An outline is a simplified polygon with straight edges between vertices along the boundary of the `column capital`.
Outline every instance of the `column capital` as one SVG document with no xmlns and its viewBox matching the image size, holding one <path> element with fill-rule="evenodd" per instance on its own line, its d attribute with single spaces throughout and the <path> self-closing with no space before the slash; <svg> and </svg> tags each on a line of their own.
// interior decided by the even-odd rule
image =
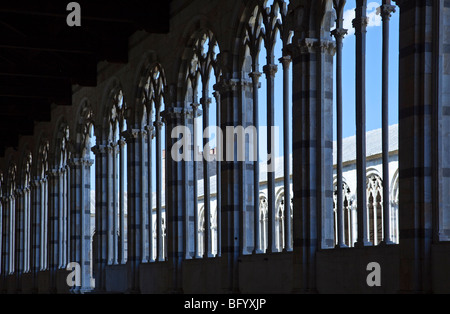
<svg viewBox="0 0 450 314">
<path fill-rule="evenodd" d="M 161 121 L 155 121 L 154 123 L 154 127 L 151 134 L 153 137 L 153 132 L 154 134 L 153 130 L 155 130 L 155 128 L 160 130 L 164 125 L 165 124 Z"/>
<path fill-rule="evenodd" d="M 155 126 L 147 125 L 143 128 L 145 129 L 147 133 L 151 138 L 152 140 L 155 136 Z"/>
<path fill-rule="evenodd" d="M 190 105 L 191 109 L 190 111 L 186 110 L 187 116 L 192 116 L 194 118 L 200 117 L 202 114 L 203 112 L 200 108 L 199 110 L 200 104 L 198 103 L 193 103 Z"/>
<path fill-rule="evenodd" d="M 163 112 L 160 114 L 164 117 L 165 121 L 176 120 L 180 120 L 186 117 L 186 113 L 184 108 L 178 107 L 172 107 L 168 108 Z M 148 127 L 153 129 L 153 126 L 148 126 Z"/>
<path fill-rule="evenodd" d="M 106 145 L 97 145 L 93 147 L 92 146 L 91 150 L 94 154 L 95 155 L 101 155 L 106 154 L 107 150 L 106 149 Z"/>
<path fill-rule="evenodd" d="M 352 25 L 354 29 L 355 27 L 356 32 L 361 31 L 366 32 L 367 27 L 369 24 L 369 18 L 364 16 L 362 17 L 356 17 L 356 18 L 352 20 Z"/>
<path fill-rule="evenodd" d="M 85 166 L 89 167 L 93 165 L 94 161 L 90 159 L 86 158 L 73 158 L 69 161 L 69 165 L 72 167 L 76 167 L 77 166 L 82 167 L 80 166 Z"/>
<path fill-rule="evenodd" d="M 239 84 L 239 80 L 235 79 L 222 79 L 219 83 L 215 84 L 214 87 L 215 91 L 216 91 L 222 94 L 227 92 L 234 91 L 236 90 Z"/>
<path fill-rule="evenodd" d="M 333 56 L 336 50 L 336 45 L 334 41 L 329 40 L 325 39 L 311 38 L 304 38 L 299 40 L 297 44 L 291 45 L 289 49 L 291 50 L 294 57 L 300 55 L 310 54 L 314 54 L 318 52 L 331 54 Z"/>
<path fill-rule="evenodd" d="M 316 52 L 316 44 L 318 41 L 318 39 L 312 38 L 304 38 L 298 42 L 296 46 L 292 46 L 292 47 L 294 54 L 311 54 Z"/>
<path fill-rule="evenodd" d="M 200 103 L 191 103 L 190 107 L 194 110 L 200 110 L 198 108 L 200 107 Z"/>
<path fill-rule="evenodd" d="M 321 53 L 326 53 L 333 56 L 336 52 L 336 44 L 334 41 L 328 40 L 320 40 L 318 43 L 318 48 L 319 48 Z"/>
<path fill-rule="evenodd" d="M 260 78 L 261 78 L 262 74 L 262 73 L 258 71 L 253 71 L 255 72 L 250 72 L 248 75 L 252 80 L 254 83 L 258 83 Z"/>
<path fill-rule="evenodd" d="M 292 63 L 292 59 L 290 55 L 286 55 L 284 56 L 280 58 L 279 57 L 279 61 L 282 65 L 284 70 L 288 69 L 291 63 Z"/>
<path fill-rule="evenodd" d="M 332 31 L 331 30 L 331 35 L 335 37 L 336 41 L 341 40 L 348 34 L 348 30 L 343 28 L 337 28 Z"/>
<path fill-rule="evenodd" d="M 142 130 L 138 129 L 130 129 L 128 130 L 121 133 L 121 134 L 124 138 L 127 143 L 131 141 L 131 140 L 135 140 L 142 136 Z"/>
<path fill-rule="evenodd" d="M 118 142 L 118 146 L 121 148 L 122 148 L 126 145 L 126 141 L 121 138 Z"/>
<path fill-rule="evenodd" d="M 208 97 L 206 99 L 202 98 L 201 98 L 200 102 L 202 106 L 203 109 L 208 108 L 209 108 L 211 103 L 212 103 L 212 99 Z"/>
<path fill-rule="evenodd" d="M 276 74 L 278 71 L 278 66 L 274 64 L 268 64 L 263 67 L 263 71 L 265 74 L 267 78 L 274 78 Z"/>
<path fill-rule="evenodd" d="M 392 15 L 392 13 L 395 13 L 396 11 L 396 6 L 388 4 L 384 4 L 379 8 L 381 16 L 383 20 L 389 21 Z"/>
<path fill-rule="evenodd" d="M 114 150 L 116 146 L 116 144 L 112 142 L 109 142 L 106 146 L 105 148 L 107 153 L 109 153 L 113 151 L 114 151 Z"/>
</svg>

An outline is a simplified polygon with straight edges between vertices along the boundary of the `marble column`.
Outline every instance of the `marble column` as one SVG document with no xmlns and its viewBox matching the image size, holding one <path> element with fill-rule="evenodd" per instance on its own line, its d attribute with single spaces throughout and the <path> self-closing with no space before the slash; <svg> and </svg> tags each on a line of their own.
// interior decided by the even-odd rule
<svg viewBox="0 0 450 314">
<path fill-rule="evenodd" d="M 438 65 L 442 61 L 444 36 L 439 36 L 440 30 L 439 20 L 443 18 L 445 4 L 442 0 L 432 1 L 409 1 L 399 0 L 395 2 L 400 6 L 400 31 L 399 76 L 400 80 L 399 93 L 399 161 L 399 211 L 400 245 L 400 291 L 405 293 L 432 292 L 432 243 L 440 241 L 439 228 L 434 222 L 439 220 L 439 213 L 445 209 L 441 193 L 448 194 L 448 178 L 444 174 L 443 164 L 449 157 L 437 154 L 439 145 L 449 141 L 449 137 L 441 123 L 446 117 L 443 110 L 442 98 L 448 88 L 441 83 L 444 68 Z"/>
<path fill-rule="evenodd" d="M 42 217 L 41 213 L 42 209 L 41 206 L 42 184 L 42 180 L 35 180 L 31 182 L 32 195 L 31 193 L 31 242 L 30 240 L 31 249 L 30 264 L 32 276 L 32 289 L 33 293 L 38 292 L 38 274 L 41 269 L 41 253 L 42 255 L 41 247 L 41 243 L 42 239 L 41 234 L 41 221 Z"/>
<path fill-rule="evenodd" d="M 223 146 L 223 155 L 225 159 L 221 166 L 221 187 L 222 191 L 221 200 L 221 229 L 222 233 L 221 237 L 222 261 L 222 288 L 224 293 L 239 293 L 239 277 L 238 260 L 241 253 L 242 237 L 241 229 L 243 208 L 244 206 L 241 199 L 241 193 L 243 190 L 243 186 L 241 186 L 242 168 L 237 160 L 229 160 L 228 144 Z M 216 91 L 220 93 L 221 105 L 221 128 L 224 134 L 223 143 L 234 143 L 234 133 L 232 139 L 227 136 L 226 127 L 236 127 L 242 125 L 242 108 L 239 108 L 239 80 L 223 78 L 221 82 L 216 85 Z M 236 159 L 236 151 L 234 155 Z"/>
<path fill-rule="evenodd" d="M 181 161 L 177 162 L 170 156 L 175 145 L 179 141 L 179 137 L 173 138 L 172 131 L 177 127 L 184 126 L 187 113 L 183 107 L 175 107 L 175 86 L 169 86 L 165 99 L 166 109 L 162 114 L 166 125 L 166 156 L 165 160 L 166 196 L 166 204 L 167 240 L 168 254 L 167 258 L 172 270 L 169 280 L 170 286 L 169 290 L 173 293 L 182 293 L 183 289 L 182 263 L 185 257 L 187 251 L 186 230 L 186 222 L 187 216 L 186 207 L 185 162 Z"/>
<path fill-rule="evenodd" d="M 148 239 L 146 235 L 148 223 L 147 197 L 146 199 L 147 188 L 143 179 L 146 172 L 142 159 L 145 154 L 143 152 L 147 134 L 142 130 L 133 129 L 122 133 L 127 142 L 127 157 L 128 163 L 127 167 L 128 175 L 128 190 L 133 192 L 128 195 L 128 254 L 127 265 L 129 266 L 128 287 L 127 293 L 139 293 L 140 289 L 139 266 L 145 259 L 145 250 Z"/>
<path fill-rule="evenodd" d="M 60 264 L 60 248 L 59 244 L 61 235 L 60 230 L 60 204 L 59 200 L 60 196 L 60 177 L 61 173 L 60 169 L 55 169 L 48 172 L 49 187 L 48 188 L 49 197 L 48 228 L 49 229 L 48 236 L 48 255 L 50 276 L 49 291 L 51 293 L 56 293 L 56 273 Z"/>
<path fill-rule="evenodd" d="M 73 293 L 85 293 L 91 291 L 91 273 L 90 275 L 91 262 L 89 254 L 91 238 L 90 234 L 91 230 L 91 222 L 90 217 L 91 213 L 90 204 L 90 193 L 91 189 L 90 182 L 90 171 L 94 161 L 87 159 L 81 159 L 73 158 L 69 164 L 72 178 L 70 186 L 71 202 L 70 219 L 71 223 L 70 232 L 70 250 L 69 263 L 75 262 L 79 264 L 81 272 L 80 282 L 80 286 L 75 286 L 72 290 Z"/>
<path fill-rule="evenodd" d="M 108 260 L 108 249 L 107 245 L 108 241 L 107 233 L 108 227 L 107 212 L 108 206 L 107 189 L 109 182 L 107 163 L 108 156 L 106 145 L 98 145 L 92 148 L 95 155 L 96 178 L 95 189 L 95 231 L 93 241 L 93 254 L 95 286 L 95 292 L 106 292 L 106 283 L 105 270 Z"/>
<path fill-rule="evenodd" d="M 293 64 L 293 178 L 294 196 L 293 200 L 294 266 L 294 292 L 300 292 L 313 293 L 317 292 L 316 277 L 316 253 L 319 249 L 334 247 L 333 225 L 333 177 L 332 173 L 333 163 L 333 60 L 335 45 L 330 36 L 312 37 L 295 36 L 291 47 Z M 311 33 L 321 33 L 317 30 Z"/>
</svg>

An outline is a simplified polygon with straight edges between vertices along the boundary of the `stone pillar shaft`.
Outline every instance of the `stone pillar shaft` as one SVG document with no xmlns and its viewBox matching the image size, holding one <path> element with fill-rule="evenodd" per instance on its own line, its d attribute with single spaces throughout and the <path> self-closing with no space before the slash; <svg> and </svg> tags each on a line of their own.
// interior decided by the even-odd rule
<svg viewBox="0 0 450 314">
<path fill-rule="evenodd" d="M 332 185 L 332 159 L 333 147 L 332 143 L 333 135 L 332 123 L 333 111 L 333 64 L 334 44 L 329 39 L 317 38 L 302 38 L 291 47 L 293 52 L 293 116 L 295 120 L 293 124 L 293 175 L 294 197 L 293 203 L 294 219 L 294 277 L 295 284 L 294 291 L 309 292 L 316 292 L 316 277 L 315 260 L 317 250 L 327 247 L 334 247 L 334 240 L 332 234 L 332 224 L 333 218 L 332 205 L 333 198 Z"/>
<path fill-rule="evenodd" d="M 77 293 L 84 293 L 91 290 L 91 277 L 90 273 L 91 263 L 89 254 L 90 248 L 90 242 L 91 222 L 90 217 L 91 213 L 90 204 L 90 171 L 94 161 L 86 159 L 74 159 L 70 162 L 71 170 L 71 184 L 70 188 L 71 194 L 71 215 L 70 254 L 69 263 L 75 262 L 79 264 L 81 268 L 81 285 L 72 290 Z"/>
</svg>

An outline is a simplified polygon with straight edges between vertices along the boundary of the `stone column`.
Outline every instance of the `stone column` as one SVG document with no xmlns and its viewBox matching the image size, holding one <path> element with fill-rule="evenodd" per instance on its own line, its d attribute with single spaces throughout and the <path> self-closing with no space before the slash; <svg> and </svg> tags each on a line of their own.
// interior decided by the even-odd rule
<svg viewBox="0 0 450 314">
<path fill-rule="evenodd" d="M 33 293 L 38 292 L 38 274 L 41 269 L 41 227 L 41 218 L 42 220 L 41 210 L 42 180 L 35 180 L 31 182 L 32 193 L 31 198 L 31 249 L 30 265 L 31 269 L 33 286 L 32 289 Z"/>
<path fill-rule="evenodd" d="M 290 137 L 291 139 L 289 119 L 291 115 L 290 110 L 290 104 L 291 100 L 289 96 L 291 88 L 290 83 L 290 74 L 291 76 L 290 67 L 293 59 L 289 55 L 285 55 L 278 60 L 282 64 L 283 70 L 283 136 L 284 148 L 283 152 L 284 158 L 283 157 L 284 185 L 284 201 L 285 231 L 284 240 L 285 244 L 284 251 L 292 251 L 292 239 L 291 224 L 292 224 L 290 203 L 291 203 L 291 178 Z"/>
<path fill-rule="evenodd" d="M 293 200 L 294 234 L 294 292 L 303 292 L 312 293 L 316 292 L 316 253 L 319 249 L 334 247 L 333 224 L 333 178 L 332 174 L 333 138 L 333 58 L 335 46 L 330 37 L 320 38 L 309 38 L 300 37 L 291 45 L 293 61 L 293 178 L 294 196 Z"/>
<path fill-rule="evenodd" d="M 442 156 L 435 152 L 443 152 L 438 146 L 449 141 L 448 126 L 443 126 L 444 119 L 448 119 L 443 107 L 442 98 L 448 90 L 448 85 L 441 85 L 445 68 L 439 65 L 442 60 L 444 36 L 440 36 L 439 20 L 443 18 L 445 4 L 443 0 L 431 1 L 413 1 L 397 0 L 400 10 L 400 56 L 399 121 L 399 201 L 400 247 L 400 292 L 432 292 L 431 249 L 432 243 L 440 241 L 439 228 L 434 222 L 439 220 L 439 212 L 445 212 L 442 194 L 448 194 L 448 174 L 443 167 L 449 155 Z"/>
<path fill-rule="evenodd" d="M 139 293 L 140 289 L 139 282 L 139 266 L 143 261 L 145 253 L 147 220 L 147 201 L 145 195 L 148 189 L 144 185 L 143 177 L 146 171 L 143 167 L 142 159 L 145 139 L 146 135 L 143 131 L 134 129 L 124 132 L 123 135 L 127 141 L 128 159 L 128 191 L 133 191 L 128 196 L 128 254 L 127 265 L 129 266 L 128 287 L 128 293 Z"/>
<path fill-rule="evenodd" d="M 242 117 L 238 114 L 243 111 L 239 107 L 239 93 L 238 88 L 239 80 L 223 78 L 221 82 L 216 85 L 216 90 L 220 93 L 221 105 L 221 128 L 223 132 L 223 141 L 224 145 L 223 150 L 224 161 L 221 167 L 221 187 L 222 191 L 221 200 L 221 228 L 222 234 L 221 238 L 222 260 L 222 288 L 225 293 L 239 293 L 239 281 L 238 260 L 242 249 L 240 246 L 242 242 L 240 230 L 242 221 L 242 216 L 243 206 L 240 194 L 244 187 L 239 185 L 241 173 L 240 172 L 241 168 L 236 158 L 236 148 L 234 154 L 235 160 L 229 160 L 229 152 L 226 143 L 234 143 L 234 135 L 230 139 L 226 131 L 226 127 L 236 127 L 241 125 Z"/>
<path fill-rule="evenodd" d="M 261 231 L 259 227 L 260 213 L 260 171 L 259 148 L 259 139 L 252 144 L 256 146 L 256 152 L 255 161 L 253 164 L 253 214 L 254 212 L 253 221 L 253 254 L 257 254 L 262 253 L 260 240 L 261 238 Z M 259 134 L 260 125 L 259 120 L 259 97 L 260 79 L 263 74 L 257 71 L 254 71 L 248 74 L 252 81 L 252 101 L 253 125 L 258 132 L 256 133 Z M 255 65 L 252 66 L 256 69 Z"/>
<path fill-rule="evenodd" d="M 275 150 L 274 143 L 272 140 L 272 129 L 275 125 L 275 76 L 278 70 L 278 66 L 272 63 L 274 58 L 272 56 L 268 58 L 268 64 L 262 68 L 265 74 L 267 82 L 267 158 L 268 156 L 267 165 L 267 175 L 268 211 L 269 209 L 268 218 L 268 242 L 267 253 L 276 252 L 275 222 L 276 210 L 275 181 L 276 156 L 277 152 Z"/>
<path fill-rule="evenodd" d="M 212 257 L 211 238 L 211 209 L 210 196 L 211 192 L 210 177 L 210 162 L 205 158 L 203 158 L 203 182 L 204 210 L 205 224 L 204 231 L 203 258 L 208 258 Z M 202 97 L 200 101 L 203 113 L 203 128 L 201 131 L 202 135 L 206 129 L 210 126 L 209 112 L 211 101 L 208 97 L 208 93 L 207 82 L 204 81 L 203 84 Z M 210 146 L 206 147 L 209 142 L 209 138 L 203 138 L 204 156 L 208 156 L 205 154 L 210 154 Z"/>
<path fill-rule="evenodd" d="M 164 253 L 164 246 L 162 230 L 162 194 L 163 188 L 162 175 L 163 171 L 162 162 L 162 150 L 161 135 L 163 124 L 160 111 L 157 109 L 156 119 L 158 119 L 154 123 L 156 142 L 156 174 L 155 172 L 156 178 L 156 232 L 157 236 L 156 243 L 156 261 L 165 261 Z M 151 226 L 148 231 L 152 230 Z"/>
<path fill-rule="evenodd" d="M 108 258 L 107 236 L 108 224 L 107 217 L 108 199 L 107 188 L 108 184 L 107 167 L 107 147 L 104 145 L 98 145 L 92 148 L 95 155 L 96 178 L 95 195 L 96 202 L 95 209 L 95 230 L 93 242 L 94 275 L 95 281 L 95 292 L 105 292 L 106 288 L 105 267 L 106 269 Z"/>
<path fill-rule="evenodd" d="M 447 192 L 450 190 L 450 161 L 448 157 L 450 154 L 450 59 L 450 38 L 449 34 L 450 24 L 450 2 L 441 0 L 434 6 L 434 12 L 435 16 L 434 23 L 435 27 L 434 36 L 441 40 L 435 40 L 434 45 L 435 53 L 433 67 L 435 75 L 435 100 L 437 107 L 434 112 L 435 120 L 434 126 L 438 128 L 434 146 L 434 150 L 440 153 L 435 155 L 435 160 L 433 164 L 438 168 L 434 170 L 437 172 L 435 184 L 433 199 L 439 199 L 441 206 L 437 209 L 441 211 L 439 215 L 439 237 L 441 241 L 450 241 L 450 193 Z"/>
<path fill-rule="evenodd" d="M 197 120 L 203 112 L 199 108 L 201 104 L 195 103 L 191 103 L 192 113 L 192 124 L 188 116 L 186 125 L 192 125 L 192 138 L 193 148 L 192 173 L 192 178 L 190 175 L 188 184 L 190 187 L 192 183 L 192 194 L 189 192 L 186 200 L 188 204 L 192 204 L 188 198 L 189 196 L 193 195 L 192 200 L 193 208 L 189 215 L 190 216 L 193 216 L 193 223 L 190 223 L 190 218 L 189 216 L 189 221 L 190 225 L 193 224 L 193 245 L 190 243 L 193 250 L 192 258 L 200 258 L 199 253 L 199 225 L 198 186 L 199 179 L 198 166 L 198 159 L 199 153 L 197 136 L 198 128 Z M 188 162 L 187 170 L 189 171 L 190 166 Z M 190 235 L 188 239 L 191 239 Z"/>
<path fill-rule="evenodd" d="M 118 245 L 119 259 L 119 264 L 126 264 L 127 257 L 125 253 L 126 228 L 125 227 L 125 193 L 128 191 L 125 191 L 125 156 L 126 142 L 122 139 L 118 141 L 119 149 L 119 165 L 121 165 L 119 171 L 119 179 L 120 177 L 119 186 L 119 232 L 120 236 Z"/>
<path fill-rule="evenodd" d="M 109 143 L 106 147 L 106 155 L 107 153 L 106 162 L 107 162 L 106 169 L 106 175 L 107 179 L 106 188 L 106 202 L 107 206 L 106 211 L 106 236 L 107 242 L 107 265 L 114 265 L 117 260 L 117 256 L 116 245 L 117 237 L 115 233 L 115 224 L 114 226 L 115 218 L 115 192 L 114 194 L 115 182 L 114 172 L 115 164 L 115 143 Z"/>
<path fill-rule="evenodd" d="M 81 268 L 80 286 L 76 286 L 71 291 L 75 293 L 85 293 L 91 291 L 91 280 L 90 269 L 91 263 L 89 255 L 90 245 L 90 232 L 91 228 L 90 213 L 90 171 L 94 161 L 87 159 L 72 159 L 69 164 L 72 178 L 70 187 L 71 199 L 71 207 L 70 218 L 71 216 L 70 252 L 69 263 L 77 262 Z"/>
<path fill-rule="evenodd" d="M 9 203 L 9 196 L 5 196 L 1 198 L 2 204 L 2 249 L 1 254 L 2 262 L 1 275 L 3 282 L 3 284 L 0 291 L 5 294 L 7 290 L 6 282 L 9 271 L 9 251 L 10 247 L 9 242 L 9 226 L 10 216 L 7 212 L 10 210 Z"/>
<path fill-rule="evenodd" d="M 368 223 L 366 173 L 367 169 L 366 156 L 366 44 L 368 20 L 367 15 L 367 0 L 356 0 L 356 16 L 352 23 L 355 29 L 356 41 L 356 131 L 356 145 L 357 167 L 357 217 L 358 239 L 355 246 L 363 247 L 372 245 L 368 238 Z"/>
<path fill-rule="evenodd" d="M 178 107 L 174 107 L 175 101 L 175 87 L 170 85 L 165 97 L 166 109 L 162 114 L 166 125 L 166 156 L 165 160 L 166 196 L 166 204 L 165 208 L 166 212 L 167 231 L 168 261 L 172 269 L 170 281 L 170 292 L 175 293 L 182 293 L 182 263 L 185 257 L 186 248 L 186 224 L 185 222 L 187 218 L 185 192 L 185 161 L 176 162 L 172 156 L 172 151 L 178 152 L 174 146 L 179 141 L 178 137 L 173 138 L 172 132 L 177 127 L 183 127 L 185 122 L 186 114 L 185 109 Z"/>
<path fill-rule="evenodd" d="M 336 151 L 337 159 L 337 181 L 336 196 L 337 230 L 337 248 L 346 248 L 344 233 L 345 231 L 344 224 L 344 217 L 345 219 L 343 204 L 344 200 L 343 195 L 343 117 L 342 113 L 343 109 L 343 81 L 342 83 L 343 75 L 342 63 L 343 43 L 344 36 L 347 34 L 347 30 L 343 28 L 343 13 L 346 0 L 342 1 L 335 1 L 335 8 L 338 16 L 336 21 L 337 23 L 336 29 L 332 31 L 332 34 L 336 40 L 336 95 L 337 102 L 336 106 L 337 118 L 336 116 L 337 125 L 337 153 Z M 351 246 L 354 243 L 350 243 Z"/>
<path fill-rule="evenodd" d="M 48 208 L 48 230 L 49 228 L 48 237 L 48 257 L 50 276 L 49 293 L 56 293 L 56 274 L 59 264 L 59 258 L 60 254 L 59 250 L 60 228 L 60 205 L 59 201 L 60 185 L 60 169 L 55 169 L 48 172 L 49 187 L 48 188 L 49 197 Z"/>
<path fill-rule="evenodd" d="M 15 273 L 17 285 L 16 286 L 16 290 L 19 294 L 21 290 L 21 281 L 22 275 L 24 271 L 24 224 L 25 202 L 25 189 L 19 189 L 15 191 L 16 197 L 16 206 L 15 237 Z"/>
<path fill-rule="evenodd" d="M 382 88 L 382 139 L 383 179 L 383 225 L 384 231 L 382 244 L 393 244 L 391 237 L 391 219 L 392 213 L 390 210 L 390 186 L 389 177 L 390 179 L 389 170 L 389 70 L 389 57 L 390 19 L 391 15 L 395 10 L 395 6 L 391 5 L 391 0 L 383 0 L 383 3 L 380 9 L 383 22 L 383 41 Z"/>
</svg>

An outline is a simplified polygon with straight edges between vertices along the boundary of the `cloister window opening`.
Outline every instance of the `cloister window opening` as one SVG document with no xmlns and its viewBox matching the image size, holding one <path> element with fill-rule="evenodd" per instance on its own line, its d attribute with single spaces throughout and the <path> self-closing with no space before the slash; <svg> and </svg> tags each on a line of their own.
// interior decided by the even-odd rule
<svg viewBox="0 0 450 314">
<path fill-rule="evenodd" d="M 126 118 L 126 111 L 127 109 L 122 90 L 117 90 L 113 96 L 112 100 L 113 102 L 110 114 L 110 142 L 108 148 L 109 152 L 108 157 L 108 173 L 112 179 L 108 187 L 109 200 L 112 201 L 108 209 L 108 230 L 110 246 L 108 264 L 125 264 L 127 260 L 127 170 L 127 157 L 126 140 L 122 134 L 128 129 Z"/>
<path fill-rule="evenodd" d="M 6 223 L 5 228 L 7 230 L 5 240 L 6 245 L 5 248 L 6 251 L 5 256 L 5 268 L 7 274 L 14 274 L 15 270 L 15 248 L 16 228 L 15 230 L 16 222 L 16 192 L 17 182 L 16 183 L 17 176 L 17 167 L 15 164 L 11 164 L 8 171 L 7 186 L 7 216 L 5 220 Z"/>
<path fill-rule="evenodd" d="M 220 139 L 217 133 L 217 128 L 220 124 L 219 94 L 214 92 L 214 86 L 220 82 L 221 73 L 217 61 L 220 50 L 216 39 L 210 31 L 203 31 L 193 39 L 192 56 L 187 69 L 187 82 L 186 105 L 192 112 L 192 131 L 193 154 L 192 159 L 193 171 L 188 175 L 193 182 L 193 191 L 194 199 L 193 204 L 188 205 L 188 216 L 193 218 L 191 223 L 187 223 L 187 232 L 186 236 L 188 249 L 187 258 L 212 258 L 220 255 L 220 231 L 217 227 L 217 221 L 220 221 L 220 163 L 217 158 L 220 147 Z"/>
<path fill-rule="evenodd" d="M 29 151 L 25 156 L 23 161 L 22 170 L 22 177 L 21 206 L 20 216 L 19 225 L 20 223 L 19 229 L 21 234 L 20 243 L 20 251 L 19 256 L 21 255 L 20 263 L 20 267 L 23 273 L 29 273 L 31 269 L 30 264 L 31 247 L 30 243 L 31 239 L 31 199 L 32 159 L 32 155 Z"/>
<path fill-rule="evenodd" d="M 258 138 L 257 144 L 258 160 L 254 164 L 253 179 L 251 183 L 253 187 L 253 215 L 250 211 L 244 218 L 244 225 L 248 230 L 245 242 L 244 248 L 253 248 L 253 252 L 244 250 L 243 254 L 288 251 L 292 251 L 292 216 L 283 214 L 282 219 L 278 216 L 281 202 L 276 196 L 276 191 L 283 187 L 285 192 L 284 196 L 291 204 L 292 196 L 291 180 L 292 158 L 292 61 L 287 49 L 291 41 L 292 33 L 287 14 L 289 1 L 275 1 L 262 1 L 253 11 L 245 30 L 244 41 L 244 53 L 243 72 L 247 74 L 253 90 L 253 96 L 251 100 L 253 116 L 248 119 L 257 130 Z M 260 211 L 267 207 L 267 215 L 262 215 Z M 261 192 L 265 197 L 265 202 L 261 202 L 260 197 Z"/>
<path fill-rule="evenodd" d="M 355 220 L 350 220 L 353 225 L 350 230 L 354 229 L 357 233 L 353 240 L 367 246 L 380 244 L 384 240 L 388 243 L 398 243 L 392 236 L 398 233 L 395 217 L 394 208 L 390 200 L 392 171 L 391 165 L 397 162 L 390 157 L 392 152 L 399 150 L 390 143 L 393 128 L 398 128 L 398 90 L 392 87 L 398 86 L 399 10 L 390 0 L 347 0 L 333 0 L 333 6 L 336 12 L 336 23 L 332 28 L 331 34 L 336 40 L 334 102 L 334 135 L 335 147 L 334 151 L 336 166 L 334 171 L 339 185 L 343 185 L 343 171 L 349 171 L 348 162 L 354 159 L 356 164 L 356 185 L 352 195 L 357 216 Z M 381 187 L 379 195 L 368 194 L 366 172 L 371 163 L 366 154 L 374 150 L 367 144 L 366 137 L 368 132 L 381 129 L 381 135 L 377 139 L 382 157 L 382 164 L 379 170 L 386 185 Z M 336 190 L 335 202 L 335 237 L 336 247 L 352 247 L 355 243 L 348 243 L 346 209 L 344 204 L 346 200 L 344 190 Z M 349 157 L 348 151 L 343 151 L 343 141 L 345 137 L 347 143 L 353 139 L 352 148 L 346 147 L 356 153 Z M 384 230 L 384 224 L 389 224 L 388 228 Z M 378 203 L 381 199 L 385 202 Z"/>
<path fill-rule="evenodd" d="M 342 187 L 342 191 L 344 198 L 343 204 L 344 220 L 344 242 L 347 247 L 353 247 L 356 240 L 356 236 L 355 223 L 356 219 L 355 202 L 354 196 L 350 188 L 344 178 Z M 334 184 L 333 203 L 334 225 L 334 231 L 335 243 L 337 246 L 338 233 L 337 235 L 338 229 L 337 221 L 338 223 L 336 201 L 337 203 L 337 184 L 336 179 Z"/>
<path fill-rule="evenodd" d="M 90 226 L 89 234 L 90 234 L 89 256 L 88 256 L 90 263 L 90 270 L 91 278 L 94 278 L 94 246 L 95 218 L 95 214 L 96 210 L 95 205 L 95 188 L 96 184 L 95 182 L 96 174 L 95 155 L 92 149 L 96 146 L 97 140 L 95 135 L 93 123 L 88 123 L 87 126 L 86 131 L 89 131 L 86 135 L 86 142 L 88 150 L 85 156 L 89 156 L 88 158 L 92 164 L 90 168 L 90 174 L 89 178 L 90 186 L 89 196 Z M 92 281 L 91 286 L 95 286 Z"/>
<path fill-rule="evenodd" d="M 167 155 L 166 148 L 166 128 L 163 117 L 163 113 L 165 109 L 164 97 L 166 82 L 164 72 L 159 64 L 151 68 L 150 72 L 146 80 L 143 97 L 143 122 L 144 128 L 147 133 L 145 146 L 147 155 L 143 158 L 147 159 L 148 181 L 148 221 L 151 228 L 148 234 L 148 245 L 146 249 L 150 258 L 150 262 L 165 261 L 167 257 L 167 244 L 165 200 L 166 200 L 166 184 L 165 159 Z"/>
<path fill-rule="evenodd" d="M 36 263 L 39 263 L 35 266 L 41 270 L 47 270 L 49 266 L 48 259 L 49 249 L 48 245 L 49 211 L 48 204 L 49 206 L 49 176 L 48 178 L 49 170 L 49 155 L 50 145 L 48 141 L 44 141 L 39 150 L 38 163 L 38 167 L 39 184 L 40 188 L 38 193 L 39 201 L 38 205 L 40 210 L 36 211 L 41 215 L 36 217 L 40 227 L 36 229 L 36 245 L 40 250 Z"/>
<path fill-rule="evenodd" d="M 81 217 L 73 216 L 81 226 L 76 226 L 76 228 L 80 228 L 79 233 L 84 239 L 88 234 L 89 238 L 88 249 L 85 243 L 78 242 L 78 233 L 74 233 L 76 239 L 72 241 L 73 245 L 79 247 L 79 257 L 84 263 L 89 262 L 89 272 L 90 281 L 87 285 L 93 288 L 95 287 L 94 274 L 94 245 L 95 219 L 95 193 L 96 181 L 95 183 L 96 173 L 95 156 L 94 152 L 97 141 L 94 128 L 94 118 L 93 111 L 89 103 L 85 102 L 82 109 L 80 126 L 81 128 L 81 152 L 80 156 L 82 160 L 78 165 L 80 168 L 79 173 L 80 177 L 81 189 L 80 193 L 81 197 L 81 208 L 82 212 Z M 89 189 L 86 190 L 87 183 L 89 183 Z M 90 214 L 86 218 L 86 212 Z"/>
<path fill-rule="evenodd" d="M 383 223 L 382 225 L 383 218 L 382 203 L 383 205 L 382 195 L 383 191 L 382 190 L 383 182 L 380 176 L 374 174 L 370 174 L 367 178 L 367 186 L 368 204 L 367 204 L 369 215 L 368 214 L 369 222 L 369 226 L 368 230 L 369 234 L 369 241 L 375 245 L 377 245 L 381 242 L 383 235 Z"/>
<path fill-rule="evenodd" d="M 49 172 L 49 185 L 48 192 L 49 208 L 48 219 L 51 238 L 49 238 L 49 267 L 53 274 L 59 269 L 64 269 L 68 263 L 69 248 L 70 222 L 69 212 L 70 202 L 70 194 L 69 190 L 70 178 L 70 174 L 69 161 L 71 157 L 70 136 L 69 126 L 63 121 L 59 126 L 56 136 L 53 154 L 54 158 L 53 167 Z"/>
</svg>

